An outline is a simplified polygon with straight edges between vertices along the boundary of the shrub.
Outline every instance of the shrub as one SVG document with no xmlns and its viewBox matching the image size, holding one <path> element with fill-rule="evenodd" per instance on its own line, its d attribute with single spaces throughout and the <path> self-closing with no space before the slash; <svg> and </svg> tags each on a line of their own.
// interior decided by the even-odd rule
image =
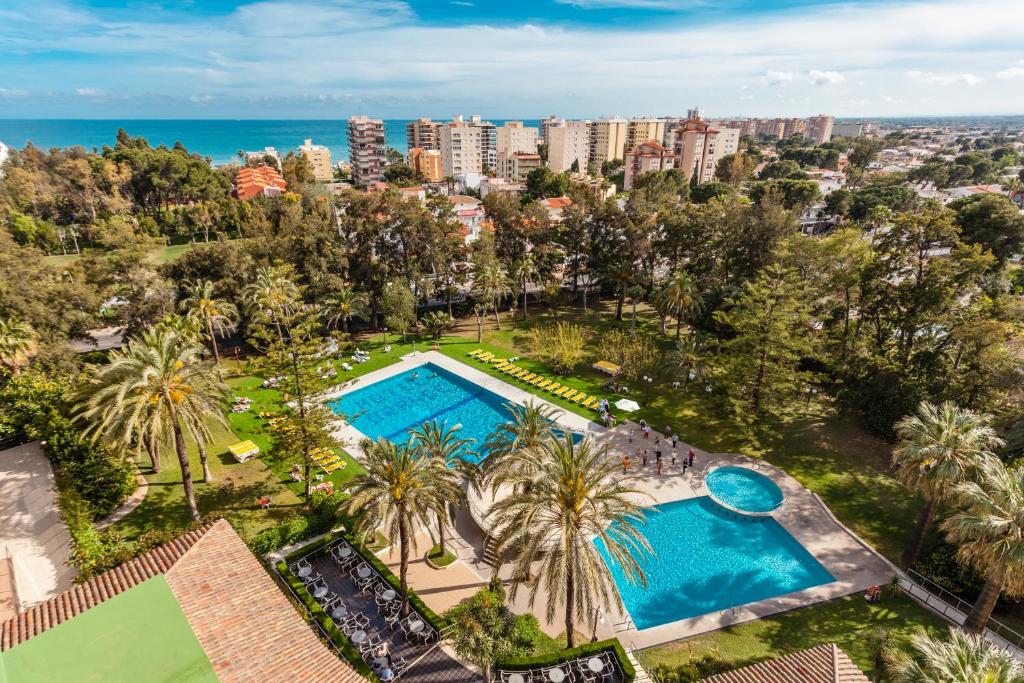
<svg viewBox="0 0 1024 683">
<path fill-rule="evenodd" d="M 697 659 L 692 659 L 680 665 L 674 666 L 659 665 L 653 668 L 653 672 L 658 680 L 664 683 L 688 683 L 695 682 L 716 674 L 727 672 L 733 668 L 728 664 L 709 655 L 705 655 Z"/>
<path fill-rule="evenodd" d="M 565 649 L 561 651 L 526 657 L 512 657 L 502 660 L 497 663 L 498 668 L 505 670 L 525 670 L 533 668 L 542 668 L 559 664 L 569 661 L 609 652 L 614 655 L 622 672 L 625 683 L 632 683 L 636 677 L 636 673 L 618 639 L 613 639 L 584 644 L 571 649 Z"/>
<path fill-rule="evenodd" d="M 248 544 L 254 554 L 261 556 L 287 546 L 328 531 L 339 521 L 337 510 L 341 502 L 346 496 L 340 493 L 328 494 L 317 492 L 311 497 L 311 510 L 309 514 L 292 516 L 275 526 L 261 531 Z"/>
<path fill-rule="evenodd" d="M 536 356 L 550 365 L 558 374 L 570 375 L 584 359 L 587 336 L 585 331 L 581 326 L 560 322 L 553 325 L 547 325 L 532 329 L 529 334 L 529 341 L 531 349 Z"/>
</svg>

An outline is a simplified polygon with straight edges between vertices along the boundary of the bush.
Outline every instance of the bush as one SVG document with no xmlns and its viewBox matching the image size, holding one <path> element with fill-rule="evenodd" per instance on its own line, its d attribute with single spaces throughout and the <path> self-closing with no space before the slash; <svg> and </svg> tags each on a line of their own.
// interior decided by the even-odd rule
<svg viewBox="0 0 1024 683">
<path fill-rule="evenodd" d="M 275 526 L 259 532 L 248 544 L 254 554 L 261 556 L 287 546 L 328 531 L 338 522 L 337 508 L 346 496 L 340 493 L 328 494 L 316 491 L 311 498 L 311 513 L 304 515 L 295 515 Z"/>
<path fill-rule="evenodd" d="M 698 659 L 693 659 L 681 665 L 675 666 L 658 665 L 652 670 L 657 679 L 663 683 L 689 683 L 699 681 L 716 674 L 727 672 L 733 668 L 725 662 L 714 658 L 710 655 L 705 655 Z"/>
<path fill-rule="evenodd" d="M 525 657 L 511 658 L 498 662 L 497 667 L 504 670 L 523 670 L 553 666 L 572 660 L 601 654 L 608 651 L 615 656 L 622 671 L 625 683 L 632 683 L 636 676 L 636 672 L 630 663 L 620 642 L 615 638 L 607 640 L 584 644 L 571 649 L 565 649 L 557 652 L 540 655 Z"/>
</svg>

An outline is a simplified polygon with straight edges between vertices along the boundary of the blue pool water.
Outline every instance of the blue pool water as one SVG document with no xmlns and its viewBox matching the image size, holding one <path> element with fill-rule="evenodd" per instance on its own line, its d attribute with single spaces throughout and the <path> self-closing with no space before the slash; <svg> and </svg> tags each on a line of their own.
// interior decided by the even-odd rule
<svg viewBox="0 0 1024 683">
<path fill-rule="evenodd" d="M 329 405 L 334 412 L 345 415 L 349 423 L 365 435 L 373 439 L 383 437 L 395 443 L 406 443 L 409 439 L 409 430 L 429 421 L 447 422 L 450 427 L 461 423 L 460 438 L 475 440 L 471 447 L 476 453 L 475 461 L 482 458 L 482 445 L 498 426 L 512 420 L 512 415 L 506 406 L 507 400 L 438 366 L 429 363 L 347 394 Z"/>
<path fill-rule="evenodd" d="M 610 561 L 601 541 L 595 541 L 613 575 L 623 601 L 638 629 L 644 629 L 829 583 L 835 579 L 783 527 L 770 517 L 748 517 L 728 511 L 705 496 L 655 506 L 639 529 L 653 548 L 653 554 L 645 554 L 639 561 L 649 584 L 645 587 L 629 583 L 620 567 Z"/>
<path fill-rule="evenodd" d="M 746 467 L 727 466 L 715 469 L 707 475 L 705 484 L 716 499 L 736 509 L 751 512 L 769 512 L 780 506 L 783 500 L 783 493 L 776 484 L 767 477 Z"/>
</svg>

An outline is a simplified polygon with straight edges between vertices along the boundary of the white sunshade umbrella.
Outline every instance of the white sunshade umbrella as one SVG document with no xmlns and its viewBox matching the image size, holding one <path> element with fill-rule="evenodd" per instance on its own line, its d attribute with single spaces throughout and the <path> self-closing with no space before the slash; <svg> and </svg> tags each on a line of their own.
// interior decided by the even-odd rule
<svg viewBox="0 0 1024 683">
<path fill-rule="evenodd" d="M 636 401 L 629 399 L 622 398 L 614 404 L 617 408 L 625 412 L 632 412 L 638 410 L 640 406 Z"/>
</svg>

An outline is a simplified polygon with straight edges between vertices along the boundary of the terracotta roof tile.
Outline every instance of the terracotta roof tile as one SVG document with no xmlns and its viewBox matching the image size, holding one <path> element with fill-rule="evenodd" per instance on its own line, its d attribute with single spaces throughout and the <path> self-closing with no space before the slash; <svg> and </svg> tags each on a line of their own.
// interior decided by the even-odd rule
<svg viewBox="0 0 1024 683">
<path fill-rule="evenodd" d="M 715 675 L 702 679 L 700 683 L 869 683 L 869 679 L 836 644 L 828 643 L 725 673 Z"/>
</svg>

